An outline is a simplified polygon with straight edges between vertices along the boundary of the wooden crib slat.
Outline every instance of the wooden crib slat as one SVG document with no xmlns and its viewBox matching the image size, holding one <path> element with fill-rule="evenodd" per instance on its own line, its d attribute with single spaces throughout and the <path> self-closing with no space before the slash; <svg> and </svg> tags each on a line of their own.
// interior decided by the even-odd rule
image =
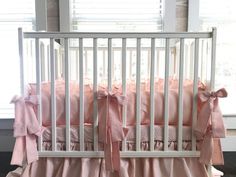
<svg viewBox="0 0 236 177">
<path fill-rule="evenodd" d="M 180 40 L 180 52 L 179 69 L 179 84 L 178 91 L 179 95 L 178 102 L 178 151 L 182 151 L 182 137 L 183 119 L 183 80 L 184 72 L 183 74 L 184 58 L 184 40 L 182 37 Z"/>
<path fill-rule="evenodd" d="M 141 60 L 141 39 L 139 38 L 137 38 L 136 55 L 136 151 L 140 151 L 141 133 L 140 123 L 141 111 L 141 92 L 140 94 L 141 86 Z"/>
<path fill-rule="evenodd" d="M 50 66 L 51 84 L 51 115 L 52 137 L 52 151 L 56 151 L 56 102 L 55 83 L 55 65 L 54 48 L 54 39 L 52 38 L 50 38 Z"/>
<path fill-rule="evenodd" d="M 169 60 L 170 46 L 170 39 L 168 38 L 166 38 L 165 47 L 165 75 L 164 92 L 164 151 L 168 151 L 168 141 L 169 133 L 168 129 L 169 115 L 169 83 L 169 72 L 170 64 Z"/>
<path fill-rule="evenodd" d="M 56 80 L 61 77 L 59 75 L 58 72 L 59 71 L 58 64 L 59 63 L 58 58 L 59 58 L 57 49 L 56 48 L 54 53 L 55 57 L 55 78 Z"/>
<path fill-rule="evenodd" d="M 23 43 L 24 37 L 23 33 L 22 28 L 18 28 L 18 46 L 19 52 L 20 68 L 20 91 L 21 95 L 25 95 L 25 87 L 24 89 L 25 83 L 24 68 L 24 54 L 23 45 L 24 45 Z"/>
<path fill-rule="evenodd" d="M 211 72 L 210 77 L 211 75 L 210 80 L 210 89 L 212 90 L 216 89 L 214 88 L 215 84 L 215 74 L 216 58 L 216 40 L 217 30 L 218 29 L 214 28 L 212 30 L 211 49 Z"/>
<path fill-rule="evenodd" d="M 70 70 L 69 63 L 70 65 L 69 58 L 69 49 L 68 38 L 65 38 L 64 41 L 65 60 L 65 96 L 66 108 L 65 106 L 66 112 L 66 151 L 70 151 L 70 144 L 71 140 L 70 133 L 70 73 L 69 68 Z"/>
<path fill-rule="evenodd" d="M 37 115 L 40 127 L 41 125 L 42 127 L 42 102 L 41 85 L 41 68 L 40 51 L 39 38 L 36 38 L 35 41 L 35 45 L 36 67 L 36 93 L 38 97 L 38 106 Z M 38 150 L 41 151 L 42 151 L 42 136 L 41 134 L 38 138 Z"/>
<path fill-rule="evenodd" d="M 122 93 L 125 97 L 126 95 L 126 78 L 127 80 L 126 73 L 127 75 L 126 70 L 126 55 L 127 51 L 126 44 L 126 38 L 123 38 L 122 41 Z M 128 106 L 124 105 L 122 110 L 122 114 L 123 126 L 125 129 L 126 125 L 126 121 L 127 107 Z M 124 139 L 122 143 L 122 151 L 126 151 L 126 139 Z"/>
<path fill-rule="evenodd" d="M 129 51 L 129 56 L 130 60 L 129 61 L 129 66 L 128 64 L 129 68 L 128 70 L 129 72 L 129 79 L 132 79 L 132 63 L 133 57 L 132 53 L 133 55 L 133 50 L 131 49 L 127 51 Z"/>
<path fill-rule="evenodd" d="M 85 67 L 85 76 L 88 77 L 88 49 L 84 49 L 85 55 L 84 59 Z"/>
<path fill-rule="evenodd" d="M 83 70 L 83 40 L 81 37 L 79 40 L 79 78 L 80 94 L 80 151 L 84 151 L 84 84 L 83 77 L 84 79 Z"/>
<path fill-rule="evenodd" d="M 200 66 L 199 64 L 200 70 L 199 69 L 200 73 L 200 78 L 204 80 L 205 78 L 206 80 L 206 71 L 205 73 L 206 68 L 204 66 L 205 62 L 204 64 L 205 60 L 205 57 L 204 52 L 205 48 L 208 48 L 204 45 L 206 44 L 204 40 L 201 40 L 200 42 L 200 46 L 201 46 L 199 50 L 200 50 L 200 54 L 199 58 L 200 62 Z"/>
<path fill-rule="evenodd" d="M 98 122 L 98 113 L 97 96 L 97 72 L 98 74 L 97 69 L 97 38 L 94 38 L 93 41 L 93 91 L 94 95 L 93 108 L 93 122 L 94 120 L 93 127 L 93 137 L 94 137 L 93 141 L 94 147 L 94 151 L 98 151 L 98 136 L 97 132 Z"/>
<path fill-rule="evenodd" d="M 111 72 L 112 66 L 112 40 L 110 37 L 108 40 L 108 90 L 111 91 L 112 89 L 112 70 Z"/>
<path fill-rule="evenodd" d="M 160 54 L 160 50 L 161 49 L 157 48 L 156 57 L 157 55 L 156 68 L 156 78 L 159 78 L 160 74 L 160 57 L 161 59 Z"/>
<path fill-rule="evenodd" d="M 79 71 L 80 73 L 79 68 L 79 51 L 77 50 L 75 51 L 76 63 L 76 79 L 78 82 L 79 78 Z"/>
<path fill-rule="evenodd" d="M 102 68 L 102 79 L 104 79 L 105 81 L 106 75 L 106 49 L 103 48 L 102 51 L 102 57 L 103 55 L 102 61 L 102 65 L 103 63 Z"/>
<path fill-rule="evenodd" d="M 193 103 L 192 120 L 192 127 L 196 127 L 197 115 L 197 101 L 198 85 L 198 73 L 199 57 L 199 38 L 196 38 L 195 40 L 194 57 L 194 72 L 193 89 Z M 194 131 L 194 128 L 192 128 L 192 150 L 195 151 L 196 149 L 196 139 Z"/>
<path fill-rule="evenodd" d="M 150 76 L 150 141 L 150 150 L 153 151 L 154 151 L 154 123 L 155 116 L 154 118 L 155 108 L 155 91 L 154 93 L 155 88 L 155 84 L 154 80 L 155 74 L 155 38 L 152 38 L 151 41 L 151 60 L 150 69 L 151 67 Z"/>
<path fill-rule="evenodd" d="M 186 60 L 184 64 L 184 77 L 190 79 L 190 75 L 189 77 L 190 73 L 189 70 L 191 69 L 190 60 L 191 60 L 190 57 L 191 59 L 190 53 L 191 49 L 191 45 L 188 44 L 190 42 L 187 43 L 188 45 L 185 46 L 185 55 L 184 53 L 185 57 L 186 58 L 190 58 L 188 59 L 186 59 Z"/>
</svg>

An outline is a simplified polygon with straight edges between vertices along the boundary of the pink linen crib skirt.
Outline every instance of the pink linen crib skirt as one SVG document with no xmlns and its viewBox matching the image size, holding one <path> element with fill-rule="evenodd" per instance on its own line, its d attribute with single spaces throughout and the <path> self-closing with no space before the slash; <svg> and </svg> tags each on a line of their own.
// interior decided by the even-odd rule
<svg viewBox="0 0 236 177">
<path fill-rule="evenodd" d="M 39 160 L 32 163 L 28 165 L 22 169 L 19 169 L 15 172 L 9 173 L 7 177 L 210 177 L 207 175 L 207 171 L 204 165 L 200 163 L 198 158 L 121 158 L 121 168 L 119 173 L 111 173 L 105 169 L 105 163 L 103 158 L 47 158 L 39 158 Z"/>
<path fill-rule="evenodd" d="M 106 170 L 104 158 L 48 158 L 39 158 L 39 160 L 31 163 L 24 167 L 19 176 L 24 177 L 37 177 L 41 176 L 50 177 L 75 177 L 79 176 L 84 177 L 141 177 L 145 176 L 150 177 L 208 177 L 205 165 L 200 163 L 198 158 L 121 158 L 120 164 L 120 171 L 112 173 Z M 156 125 L 154 128 L 155 150 L 163 150 L 163 139 L 162 135 L 163 131 L 163 126 Z M 149 126 L 143 125 L 141 128 L 141 151 L 149 150 Z M 71 150 L 74 151 L 79 150 L 79 126 L 71 126 Z M 57 129 L 57 150 L 61 151 L 65 150 L 65 126 L 59 126 Z M 169 150 L 177 150 L 177 126 L 169 126 Z M 183 150 L 191 150 L 191 127 L 185 126 L 183 128 Z M 91 125 L 85 125 L 85 150 L 93 150 L 92 127 Z M 127 150 L 135 150 L 135 126 L 128 126 L 127 143 Z M 43 149 L 46 151 L 51 149 L 51 127 L 45 127 L 43 134 Z M 104 149 L 101 142 L 99 145 L 100 150 Z M 198 149 L 200 148 L 201 140 L 198 140 Z"/>
</svg>

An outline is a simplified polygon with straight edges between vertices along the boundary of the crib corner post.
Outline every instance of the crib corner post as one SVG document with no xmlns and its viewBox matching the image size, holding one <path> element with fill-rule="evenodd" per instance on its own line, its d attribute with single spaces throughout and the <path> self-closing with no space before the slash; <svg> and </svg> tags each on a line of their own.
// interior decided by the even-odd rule
<svg viewBox="0 0 236 177">
<path fill-rule="evenodd" d="M 25 92 L 24 89 L 24 61 L 23 46 L 23 32 L 22 28 L 18 28 L 18 48 L 19 52 L 20 66 L 20 92 L 23 97 L 25 93 L 23 92 Z"/>
</svg>

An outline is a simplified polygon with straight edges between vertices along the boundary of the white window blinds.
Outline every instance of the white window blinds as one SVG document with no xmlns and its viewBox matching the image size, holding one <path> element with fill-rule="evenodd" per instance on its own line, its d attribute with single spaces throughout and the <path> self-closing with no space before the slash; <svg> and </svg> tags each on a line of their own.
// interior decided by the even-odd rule
<svg viewBox="0 0 236 177">
<path fill-rule="evenodd" d="M 18 45 L 17 30 L 20 26 L 26 31 L 32 30 L 34 28 L 35 14 L 35 9 L 34 0 L 20 0 L 22 1 L 14 0 L 8 0 L 1 2 L 0 11 L 0 40 L 1 38 L 0 48 L 1 52 L 0 53 L 0 80 L 1 84 L 0 101 L 0 118 L 7 118 L 14 117 L 13 113 L 13 105 L 9 104 L 14 94 L 19 94 L 20 83 L 19 80 L 19 68 Z"/>
<path fill-rule="evenodd" d="M 211 30 L 212 27 L 217 27 L 217 40 L 216 63 L 216 88 L 224 87 L 228 90 L 229 94 L 228 98 L 220 100 L 222 104 L 221 106 L 224 114 L 232 114 L 236 115 L 235 107 L 236 103 L 236 91 L 235 93 L 236 87 L 236 63 L 235 56 L 234 52 L 236 48 L 236 32 L 235 34 L 236 28 L 236 9 L 235 11 L 236 4 L 236 0 L 229 0 L 225 1 L 219 0 L 200 0 L 200 10 L 199 12 L 200 22 L 202 30 Z"/>
<path fill-rule="evenodd" d="M 32 30 L 33 25 L 35 17 L 35 13 L 34 0 L 23 0 L 19 1 L 15 0 L 8 0 L 3 2 L 2 1 L 0 8 L 0 30 L 3 31 L 14 31 L 19 27 L 23 27 L 27 30 Z"/>
<path fill-rule="evenodd" d="M 162 31 L 163 5 L 162 0 L 71 0 L 72 31 L 108 31 L 110 32 L 115 31 L 119 32 L 120 31 L 151 31 L 153 32 Z"/>
</svg>

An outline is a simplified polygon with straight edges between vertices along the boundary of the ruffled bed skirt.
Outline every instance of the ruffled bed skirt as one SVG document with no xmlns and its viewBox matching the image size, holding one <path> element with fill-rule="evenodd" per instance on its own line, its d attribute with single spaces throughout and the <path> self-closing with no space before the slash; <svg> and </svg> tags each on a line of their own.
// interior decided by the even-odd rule
<svg viewBox="0 0 236 177">
<path fill-rule="evenodd" d="M 7 177 L 208 177 L 207 172 L 205 166 L 199 162 L 199 158 L 122 158 L 120 163 L 121 165 L 119 173 L 117 172 L 108 172 L 105 168 L 105 162 L 103 158 L 39 158 L 39 160 L 25 166 L 24 169 L 19 169 L 15 172 L 11 172 Z M 169 150 L 176 150 L 177 146 L 177 141 L 169 141 Z M 163 149 L 163 142 L 159 141 L 155 141 L 155 150 L 159 150 Z M 191 149 L 191 141 L 183 142 L 183 150 L 187 150 Z M 57 142 L 57 149 L 61 151 L 65 150 L 65 142 Z M 43 146 L 44 150 L 49 151 L 51 150 L 51 142 L 43 142 Z M 141 149 L 145 151 L 149 149 L 149 142 L 141 142 Z M 93 143 L 89 142 L 85 143 L 85 150 L 93 150 Z M 132 142 L 127 143 L 127 150 L 134 150 L 136 145 Z M 79 149 L 79 143 L 71 143 L 71 150 L 75 151 Z"/>
<path fill-rule="evenodd" d="M 164 130 L 163 126 L 155 125 L 154 128 L 154 150 L 160 151 L 164 149 L 163 134 Z M 78 126 L 71 126 L 70 134 L 71 136 L 71 140 L 70 147 L 72 151 L 80 151 L 80 138 L 79 134 L 80 130 Z M 86 125 L 84 128 L 84 135 L 85 139 L 84 144 L 85 151 L 94 151 L 93 142 L 93 127 L 90 125 Z M 57 135 L 56 140 L 57 150 L 61 151 L 65 151 L 66 147 L 66 136 L 65 132 L 66 132 L 65 126 L 61 126 L 56 128 Z M 135 134 L 136 130 L 134 126 L 127 126 L 128 132 L 126 136 L 126 151 L 133 151 L 136 149 Z M 192 131 L 191 127 L 187 126 L 183 126 L 182 137 L 182 150 L 191 150 L 192 146 L 191 139 Z M 149 126 L 143 124 L 140 129 L 141 133 L 140 141 L 141 141 L 140 145 L 140 149 L 144 151 L 149 151 Z M 168 149 L 169 151 L 177 150 L 177 139 L 178 141 L 177 126 L 169 126 Z M 52 136 L 51 131 L 51 127 L 45 127 L 43 135 L 43 150 L 50 151 L 52 150 L 52 146 L 51 139 Z M 99 142 L 98 145 L 98 150 L 104 151 L 103 143 Z M 197 140 L 197 150 L 200 150 L 202 142 L 201 140 Z M 120 149 L 121 151 L 121 146 Z"/>
<path fill-rule="evenodd" d="M 106 171 L 105 167 L 105 163 L 103 158 L 40 158 L 39 160 L 28 165 L 22 170 L 18 169 L 18 172 L 13 172 L 9 173 L 7 177 L 208 177 L 206 169 L 204 165 L 200 164 L 198 158 L 125 158 L 121 159 L 121 168 L 119 174 L 115 172 L 114 173 Z"/>
<path fill-rule="evenodd" d="M 208 177 L 206 167 L 199 162 L 199 158 L 122 158 L 120 162 L 120 172 L 108 172 L 105 168 L 105 162 L 103 158 L 48 158 L 39 158 L 39 160 L 27 165 L 22 169 L 17 169 L 17 172 L 12 172 L 6 177 Z M 164 145 L 161 134 L 163 132 L 161 127 L 155 125 L 155 139 L 154 148 L 157 152 L 163 150 Z M 64 151 L 66 146 L 65 139 L 65 127 L 57 128 L 57 151 Z M 169 126 L 169 141 L 168 148 L 171 152 L 177 150 L 177 144 L 176 127 Z M 191 150 L 191 127 L 183 127 L 183 137 L 182 150 Z M 72 127 L 71 130 L 71 151 L 78 151 L 80 147 L 79 140 L 78 128 Z M 43 150 L 48 151 L 52 150 L 51 137 L 51 128 L 46 128 L 43 135 L 44 142 L 43 143 Z M 141 146 L 140 146 L 143 151 L 149 150 L 148 131 L 148 127 L 142 126 Z M 85 140 L 85 151 L 93 151 L 93 143 L 90 129 L 86 126 Z M 130 130 L 128 136 L 127 134 L 126 150 L 129 151 L 135 150 L 134 131 Z M 103 151 L 103 144 L 99 142 L 99 149 Z M 201 141 L 198 141 L 197 145 L 197 149 L 200 149 Z"/>
</svg>

